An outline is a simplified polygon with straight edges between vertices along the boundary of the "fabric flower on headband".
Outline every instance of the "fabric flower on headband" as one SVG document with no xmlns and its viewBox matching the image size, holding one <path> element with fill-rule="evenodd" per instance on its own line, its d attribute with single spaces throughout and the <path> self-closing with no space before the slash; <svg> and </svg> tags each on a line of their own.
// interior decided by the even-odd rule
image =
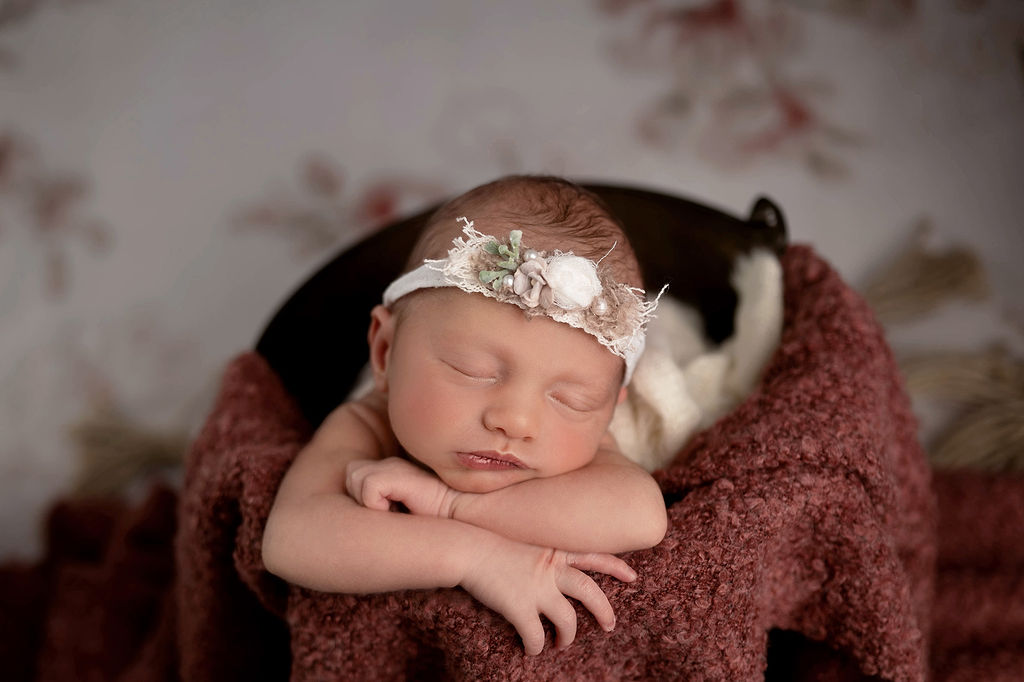
<svg viewBox="0 0 1024 682">
<path fill-rule="evenodd" d="M 422 265 L 396 279 L 384 292 L 384 305 L 389 306 L 399 298 L 418 289 L 453 286 L 470 293 L 480 293 L 502 302 L 518 306 L 529 315 L 544 315 L 592 335 L 611 352 L 625 360 L 627 383 L 645 344 L 646 323 L 653 315 L 658 300 L 647 301 L 644 290 L 621 283 L 598 271 L 599 262 L 557 250 L 551 255 L 522 246 L 522 230 L 511 230 L 506 244 L 474 229 L 473 222 L 462 216 L 463 236 L 455 239 L 446 259 L 426 260 Z"/>
<path fill-rule="evenodd" d="M 509 245 L 501 244 L 496 241 L 489 241 L 484 246 L 485 252 L 505 258 L 498 265 L 498 270 L 482 270 L 479 274 L 480 281 L 490 284 L 495 291 L 510 289 L 521 298 L 527 308 L 541 307 L 547 309 L 554 305 L 569 311 L 589 307 L 603 289 L 597 274 L 596 264 L 588 259 L 570 254 L 562 254 L 546 259 L 537 251 L 529 249 L 519 256 L 522 231 L 514 230 L 509 233 Z"/>
</svg>

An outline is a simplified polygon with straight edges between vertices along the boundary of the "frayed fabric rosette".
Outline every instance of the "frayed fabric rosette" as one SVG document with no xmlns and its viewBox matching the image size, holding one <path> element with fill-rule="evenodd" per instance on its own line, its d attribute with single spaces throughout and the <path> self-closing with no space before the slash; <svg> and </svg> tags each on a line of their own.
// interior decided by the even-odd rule
<svg viewBox="0 0 1024 682">
<path fill-rule="evenodd" d="M 466 292 L 483 294 L 498 301 L 518 306 L 529 315 L 544 315 L 592 335 L 611 352 L 626 361 L 624 384 L 628 383 L 645 344 L 646 324 L 653 316 L 658 299 L 647 301 L 644 290 L 621 283 L 600 272 L 599 262 L 557 250 L 550 254 L 524 247 L 521 230 L 511 230 L 506 244 L 476 230 L 472 221 L 462 216 L 464 237 L 455 238 L 446 259 L 426 260 L 422 265 L 395 280 L 384 292 L 383 304 L 389 306 L 400 298 L 418 289 L 454 286 Z"/>
</svg>

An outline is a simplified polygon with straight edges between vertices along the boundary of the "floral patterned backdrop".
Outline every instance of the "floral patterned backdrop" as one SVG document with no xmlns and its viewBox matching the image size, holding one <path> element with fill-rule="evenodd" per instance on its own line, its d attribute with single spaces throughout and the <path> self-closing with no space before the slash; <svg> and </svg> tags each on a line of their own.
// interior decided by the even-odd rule
<svg viewBox="0 0 1024 682">
<path fill-rule="evenodd" d="M 973 255 L 986 285 L 920 321 L 890 328 L 894 346 L 977 349 L 996 341 L 1016 350 L 1024 345 L 1024 5 L 1018 0 L 633 0 L 478 2 L 199 0 L 0 0 L 0 536 L 0 557 L 37 553 L 39 516 L 54 497 L 85 489 L 102 492 L 105 479 L 82 480 L 82 461 L 117 444 L 161 454 L 172 465 L 201 422 L 226 360 L 250 346 L 285 295 L 334 252 L 397 216 L 506 172 L 548 172 L 672 191 L 742 214 L 757 194 L 768 193 L 786 210 L 792 240 L 811 243 L 858 287 L 912 239 L 916 225 L 928 224 L 928 248 L 956 247 Z"/>
</svg>

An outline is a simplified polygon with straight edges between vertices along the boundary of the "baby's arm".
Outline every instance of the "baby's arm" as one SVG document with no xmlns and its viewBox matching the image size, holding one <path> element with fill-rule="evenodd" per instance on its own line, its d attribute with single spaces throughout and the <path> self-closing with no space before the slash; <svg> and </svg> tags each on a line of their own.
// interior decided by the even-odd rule
<svg viewBox="0 0 1024 682">
<path fill-rule="evenodd" d="M 461 493 L 449 488 L 434 475 L 396 458 L 374 462 L 354 462 L 348 467 L 347 488 L 352 497 L 369 508 L 387 509 L 390 502 L 402 502 L 415 514 L 455 519 L 488 529 L 511 539 L 538 545 L 560 547 L 574 551 L 594 551 L 616 553 L 651 547 L 660 542 L 666 531 L 666 510 L 660 490 L 649 474 L 621 454 L 610 436 L 606 436 L 594 460 L 580 469 L 553 477 L 532 479 L 484 494 Z"/>
<path fill-rule="evenodd" d="M 540 616 L 544 615 L 555 625 L 559 647 L 572 642 L 576 628 L 575 611 L 565 596 L 579 600 L 606 630 L 614 626 L 614 615 L 604 593 L 584 571 L 599 571 L 629 582 L 636 574 L 622 561 L 607 554 L 580 554 L 522 543 L 477 526 L 452 519 L 383 512 L 361 506 L 343 492 L 346 462 L 390 454 L 386 434 L 369 409 L 358 404 L 343 406 L 330 415 L 308 446 L 300 453 L 283 480 L 267 522 L 263 540 L 263 562 L 269 571 L 295 584 L 326 592 L 367 593 L 395 590 L 461 586 L 481 602 L 502 614 L 518 630 L 528 654 L 541 651 L 544 637 Z"/>
<path fill-rule="evenodd" d="M 663 496 L 655 481 L 647 472 L 621 454 L 610 435 L 591 463 L 579 469 L 553 477 L 532 479 L 485 494 L 461 493 L 452 500 L 451 517 L 493 531 L 511 539 L 570 550 L 618 553 L 652 547 L 663 539 L 667 528 L 667 514 Z"/>
</svg>

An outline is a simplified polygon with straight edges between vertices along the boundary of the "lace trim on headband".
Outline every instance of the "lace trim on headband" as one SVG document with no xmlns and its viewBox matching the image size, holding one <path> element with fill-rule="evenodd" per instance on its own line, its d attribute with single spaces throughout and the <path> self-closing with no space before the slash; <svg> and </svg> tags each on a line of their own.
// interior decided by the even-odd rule
<svg viewBox="0 0 1024 682">
<path fill-rule="evenodd" d="M 449 284 L 471 293 L 481 293 L 499 301 L 516 305 L 531 315 L 544 315 L 592 335 L 612 353 L 625 359 L 631 368 L 643 350 L 646 324 L 652 317 L 664 288 L 652 302 L 647 300 L 643 289 L 628 286 L 598 272 L 597 263 L 586 258 L 556 250 L 551 254 L 522 247 L 520 230 L 510 231 L 508 243 L 500 243 L 494 237 L 480 233 L 467 218 L 461 217 L 464 237 L 456 237 L 446 259 L 426 260 L 423 266 L 442 273 Z"/>
</svg>

